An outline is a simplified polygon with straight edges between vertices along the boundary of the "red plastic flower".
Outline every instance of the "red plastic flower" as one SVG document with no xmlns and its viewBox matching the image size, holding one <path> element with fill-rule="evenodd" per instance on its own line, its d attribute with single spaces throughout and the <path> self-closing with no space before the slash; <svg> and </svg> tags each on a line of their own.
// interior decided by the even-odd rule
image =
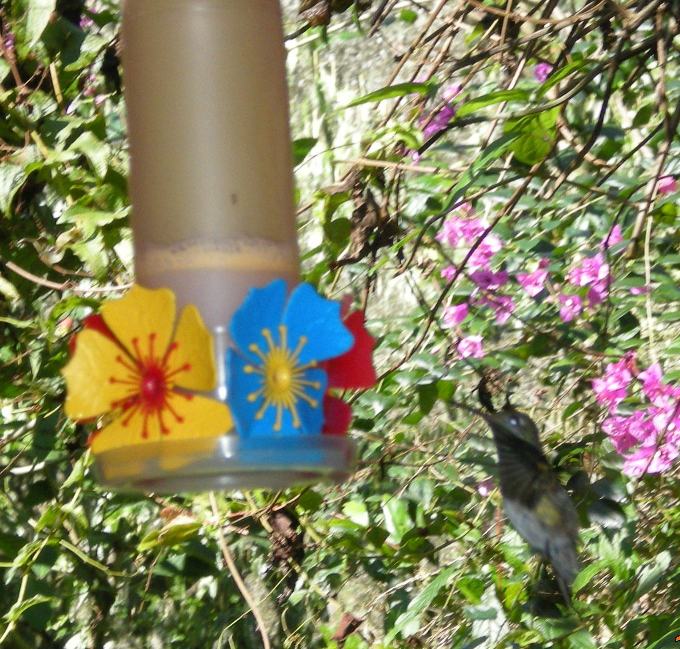
<svg viewBox="0 0 680 649">
<path fill-rule="evenodd" d="M 375 385 L 377 379 L 372 360 L 372 355 L 375 344 L 373 337 L 366 331 L 363 311 L 355 311 L 344 318 L 343 322 L 354 338 L 354 345 L 348 352 L 323 364 L 328 377 L 328 388 L 341 390 L 348 389 L 366 389 Z M 324 399 L 324 419 L 323 434 L 342 435 L 346 433 L 352 418 L 351 408 L 345 401 L 326 392 Z"/>
</svg>

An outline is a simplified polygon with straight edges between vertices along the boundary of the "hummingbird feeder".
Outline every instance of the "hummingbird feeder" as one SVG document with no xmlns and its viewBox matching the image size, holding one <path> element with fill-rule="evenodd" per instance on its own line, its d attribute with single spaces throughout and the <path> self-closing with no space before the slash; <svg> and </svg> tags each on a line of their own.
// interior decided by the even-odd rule
<svg viewBox="0 0 680 649">
<path fill-rule="evenodd" d="M 370 386 L 376 381 L 372 361 L 373 340 L 365 330 L 363 314 L 319 295 L 309 284 L 300 283 L 293 194 L 292 165 L 282 25 L 278 0 L 126 0 L 123 12 L 123 61 L 131 162 L 130 180 L 136 283 L 122 298 L 105 302 L 98 313 L 88 317 L 73 342 L 71 357 L 63 372 L 67 384 L 66 413 L 72 419 L 94 425 L 89 442 L 100 481 L 113 488 L 165 492 L 226 488 L 282 488 L 293 484 L 346 478 L 353 464 L 354 447 L 346 434 L 352 412 L 336 391 Z"/>
</svg>

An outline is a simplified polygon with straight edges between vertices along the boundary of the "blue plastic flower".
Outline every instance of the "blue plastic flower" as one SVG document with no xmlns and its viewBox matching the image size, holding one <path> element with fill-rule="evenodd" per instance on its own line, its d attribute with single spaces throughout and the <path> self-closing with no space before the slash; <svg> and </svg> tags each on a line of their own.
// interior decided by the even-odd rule
<svg viewBox="0 0 680 649">
<path fill-rule="evenodd" d="M 353 336 L 343 324 L 340 314 L 340 304 L 320 297 L 309 284 L 300 284 L 292 292 L 286 305 L 286 283 L 282 280 L 276 280 L 263 288 L 251 289 L 243 303 L 233 316 L 230 327 L 231 338 L 237 349 L 230 349 L 227 355 L 229 400 L 239 434 L 244 437 L 258 437 L 276 435 L 312 435 L 320 433 L 323 422 L 323 399 L 327 386 L 327 374 L 318 363 L 343 354 L 353 346 Z"/>
</svg>

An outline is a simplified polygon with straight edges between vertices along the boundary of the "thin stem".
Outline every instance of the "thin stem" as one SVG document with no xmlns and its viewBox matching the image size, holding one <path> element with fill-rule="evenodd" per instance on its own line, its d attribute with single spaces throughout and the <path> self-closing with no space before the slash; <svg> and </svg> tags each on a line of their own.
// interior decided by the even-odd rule
<svg viewBox="0 0 680 649">
<path fill-rule="evenodd" d="M 221 523 L 221 519 L 219 510 L 214 492 L 209 492 L 209 500 L 214 517 L 217 519 L 217 539 L 224 559 L 229 571 L 244 599 L 250 608 L 256 621 L 258 630 L 262 639 L 264 649 L 271 649 L 271 646 L 265 624 L 259 609 L 257 603 L 251 594 L 239 572 L 225 539 Z"/>
</svg>

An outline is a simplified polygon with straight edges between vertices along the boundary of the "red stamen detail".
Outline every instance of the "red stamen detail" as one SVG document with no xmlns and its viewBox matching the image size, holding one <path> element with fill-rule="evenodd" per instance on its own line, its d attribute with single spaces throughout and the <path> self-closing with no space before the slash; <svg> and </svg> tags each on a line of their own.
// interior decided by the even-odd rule
<svg viewBox="0 0 680 649">
<path fill-rule="evenodd" d="M 158 420 L 161 433 L 161 434 L 166 435 L 170 433 L 170 429 L 164 424 L 162 415 L 162 411 L 158 411 Z"/>
<path fill-rule="evenodd" d="M 148 411 L 145 411 L 143 416 L 142 433 L 142 438 L 147 439 L 149 435 L 148 432 L 148 421 L 149 415 Z"/>
<path fill-rule="evenodd" d="M 110 403 L 111 409 L 123 408 L 125 411 L 137 402 L 139 398 L 137 390 L 133 390 L 121 399 L 111 401 Z"/>
<path fill-rule="evenodd" d="M 190 371 L 191 370 L 191 366 L 188 362 L 182 366 L 178 368 L 177 368 L 171 372 L 166 373 L 166 379 L 167 379 L 174 376 L 179 373 L 184 372 Z"/>
<path fill-rule="evenodd" d="M 132 377 L 124 379 L 118 379 L 114 377 L 109 377 L 109 383 L 114 384 L 128 385 L 139 386 L 139 379 L 136 377 Z"/>
<path fill-rule="evenodd" d="M 169 360 L 169 358 L 172 352 L 176 350 L 179 346 L 177 342 L 172 342 L 169 346 L 162 360 L 162 364 L 163 368 L 166 368 Z"/>
<path fill-rule="evenodd" d="M 139 409 L 140 404 L 138 402 L 131 406 L 131 407 L 128 415 L 123 419 L 122 424 L 123 427 L 127 427 L 135 414 Z"/>
<path fill-rule="evenodd" d="M 178 423 L 184 423 L 184 417 L 180 416 L 176 411 L 170 404 L 169 398 L 165 398 L 164 407 L 170 412 Z M 174 392 L 171 394 L 179 394 Z"/>
<path fill-rule="evenodd" d="M 156 333 L 152 331 L 149 335 L 149 351 L 148 362 L 152 362 L 154 359 L 154 342 L 156 337 Z"/>
<path fill-rule="evenodd" d="M 144 360 L 139 347 L 139 339 L 135 336 L 131 341 L 133 347 L 135 352 L 135 356 L 134 360 L 136 361 L 138 365 L 143 365 Z"/>
<path fill-rule="evenodd" d="M 124 356 L 118 355 L 115 360 L 118 363 L 124 367 L 129 371 L 136 375 L 139 373 L 139 368 L 137 364 L 131 365 Z"/>
</svg>

